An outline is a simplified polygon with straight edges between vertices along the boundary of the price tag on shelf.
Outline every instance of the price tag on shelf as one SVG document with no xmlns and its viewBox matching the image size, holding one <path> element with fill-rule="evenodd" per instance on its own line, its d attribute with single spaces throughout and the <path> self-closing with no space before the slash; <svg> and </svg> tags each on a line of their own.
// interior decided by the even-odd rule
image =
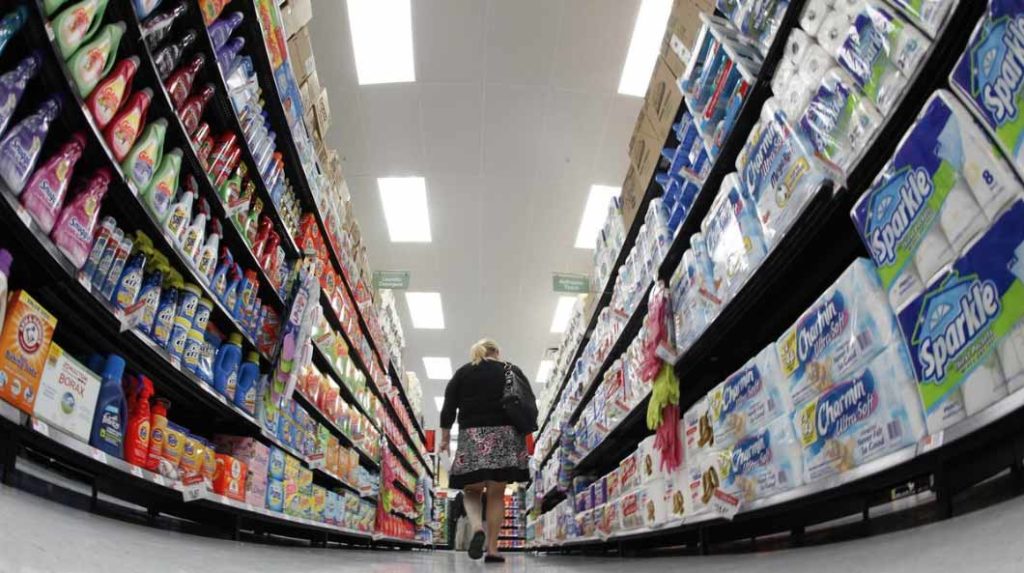
<svg viewBox="0 0 1024 573">
<path fill-rule="evenodd" d="M 77 280 L 86 290 L 91 292 L 92 286 L 91 279 L 86 273 L 79 271 L 76 276 Z"/>
<path fill-rule="evenodd" d="M 29 213 L 25 209 L 20 206 L 19 205 L 16 209 L 17 214 L 25 226 L 31 228 L 32 223 L 32 219 Z"/>
<path fill-rule="evenodd" d="M 158 474 L 154 474 L 153 477 L 153 482 L 161 486 L 166 486 L 166 482 L 162 476 Z"/>
<path fill-rule="evenodd" d="M 96 461 L 103 464 L 108 464 L 107 456 L 104 451 L 94 448 L 91 451 L 91 457 Z"/>
<path fill-rule="evenodd" d="M 928 435 L 921 439 L 918 446 L 918 455 L 919 455 L 929 452 L 938 448 L 943 444 L 944 438 L 944 431 L 940 430 L 938 433 Z"/>
<path fill-rule="evenodd" d="M 736 497 L 725 493 L 720 490 L 716 490 L 710 502 L 710 507 L 714 511 L 728 520 L 732 521 L 739 509 L 740 504 L 740 500 Z"/>
<path fill-rule="evenodd" d="M 316 470 L 317 469 L 323 469 L 325 466 L 325 457 L 323 453 L 316 453 L 309 456 L 308 461 L 310 469 Z"/>
<path fill-rule="evenodd" d="M 32 422 L 32 426 L 33 430 L 47 437 L 51 436 L 50 435 L 49 430 L 49 426 L 43 421 L 37 418 L 31 418 Z"/>
<path fill-rule="evenodd" d="M 144 474 L 142 468 L 138 467 L 139 466 L 132 465 L 131 468 L 130 473 L 136 477 L 140 478 L 144 478 Z"/>
<path fill-rule="evenodd" d="M 184 502 L 190 502 L 202 499 L 206 490 L 205 484 L 202 475 L 190 475 L 182 479 L 182 491 Z"/>
<path fill-rule="evenodd" d="M 135 328 L 141 323 L 144 317 L 144 313 L 147 300 L 140 300 L 125 309 L 120 320 L 120 332 L 124 332 Z"/>
</svg>

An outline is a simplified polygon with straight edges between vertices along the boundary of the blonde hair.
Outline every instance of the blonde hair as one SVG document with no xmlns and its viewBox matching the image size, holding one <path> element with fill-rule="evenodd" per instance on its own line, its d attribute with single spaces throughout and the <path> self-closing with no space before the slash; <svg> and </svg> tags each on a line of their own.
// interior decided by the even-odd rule
<svg viewBox="0 0 1024 573">
<path fill-rule="evenodd" d="M 470 352 L 470 356 L 472 364 L 476 365 L 483 361 L 485 358 L 499 356 L 500 350 L 497 344 L 494 340 L 485 338 L 480 340 L 471 347 Z"/>
</svg>

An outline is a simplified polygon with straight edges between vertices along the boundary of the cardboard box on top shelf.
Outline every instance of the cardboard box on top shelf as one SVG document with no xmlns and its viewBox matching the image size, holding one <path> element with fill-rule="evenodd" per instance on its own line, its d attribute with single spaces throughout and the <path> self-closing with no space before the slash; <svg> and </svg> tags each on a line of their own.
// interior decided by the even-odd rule
<svg viewBox="0 0 1024 573">
<path fill-rule="evenodd" d="M 317 72 L 315 69 L 300 82 L 300 98 L 303 104 L 304 110 L 311 110 L 315 105 L 316 98 L 322 89 Z"/>
<path fill-rule="evenodd" d="M 290 37 L 296 33 L 310 22 L 312 18 L 312 0 L 289 0 L 286 4 L 282 5 L 280 9 L 286 37 Z"/>
<path fill-rule="evenodd" d="M 303 27 L 287 40 L 289 56 L 296 79 L 301 84 L 305 78 L 316 71 L 316 66 L 308 27 Z"/>
<path fill-rule="evenodd" d="M 665 142 L 665 136 L 659 137 L 656 130 L 643 109 L 638 116 L 629 146 L 630 163 L 637 171 L 641 179 L 649 179 L 653 174 L 659 162 L 662 148 Z"/>
<path fill-rule="evenodd" d="M 317 125 L 316 122 L 315 109 L 312 107 L 306 107 L 303 116 L 303 122 L 307 131 L 314 140 L 314 143 L 321 142 L 322 138 L 316 129 Z"/>
<path fill-rule="evenodd" d="M 625 228 L 628 229 L 636 216 L 650 180 L 650 176 L 643 177 L 634 166 L 630 166 L 620 192 L 620 199 L 622 207 L 622 212 Z"/>
<path fill-rule="evenodd" d="M 676 77 L 664 59 L 659 56 L 646 95 L 643 109 L 655 129 L 655 134 L 662 142 L 666 139 L 683 99 L 683 95 L 678 86 Z"/>
<path fill-rule="evenodd" d="M 661 55 L 672 70 L 679 76 L 683 73 L 701 26 L 700 13 L 715 14 L 715 0 L 676 0 L 674 4 L 668 20 Z"/>
<path fill-rule="evenodd" d="M 320 93 L 315 102 L 315 112 L 318 130 L 322 138 L 326 138 L 330 124 L 330 109 L 327 90 L 323 89 Z"/>
</svg>

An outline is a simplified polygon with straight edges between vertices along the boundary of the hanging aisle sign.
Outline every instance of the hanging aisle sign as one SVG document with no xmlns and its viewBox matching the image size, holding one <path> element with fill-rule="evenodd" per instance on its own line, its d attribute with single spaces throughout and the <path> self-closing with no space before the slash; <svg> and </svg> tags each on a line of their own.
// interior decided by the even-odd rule
<svg viewBox="0 0 1024 573">
<path fill-rule="evenodd" d="M 585 294 L 590 293 L 590 282 L 589 277 L 585 275 L 564 273 L 553 273 L 553 291 L 562 293 Z"/>
<path fill-rule="evenodd" d="M 375 288 L 380 289 L 403 290 L 408 289 L 410 280 L 410 271 L 374 271 L 373 276 L 373 283 Z"/>
</svg>

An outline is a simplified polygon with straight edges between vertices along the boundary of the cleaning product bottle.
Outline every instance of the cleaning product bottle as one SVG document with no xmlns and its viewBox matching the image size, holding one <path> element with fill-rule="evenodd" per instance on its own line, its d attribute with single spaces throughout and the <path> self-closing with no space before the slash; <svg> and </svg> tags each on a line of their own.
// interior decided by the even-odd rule
<svg viewBox="0 0 1024 573">
<path fill-rule="evenodd" d="M 235 263 L 228 272 L 227 284 L 222 302 L 229 312 L 233 311 L 239 299 L 240 286 L 243 276 L 242 270 L 239 264 Z"/>
<path fill-rule="evenodd" d="M 233 259 L 231 254 L 227 247 L 222 247 L 220 251 L 220 256 L 217 267 L 210 282 L 210 287 L 215 297 L 223 301 L 227 286 L 227 280 L 229 271 L 233 265 Z"/>
<path fill-rule="evenodd" d="M 197 54 L 187 62 L 178 68 L 169 76 L 164 84 L 174 109 L 180 109 L 183 103 L 185 102 L 192 90 L 193 83 L 196 76 L 205 64 L 205 56 L 202 54 Z"/>
<path fill-rule="evenodd" d="M 219 49 L 216 54 L 218 64 L 223 74 L 228 74 L 231 70 L 238 54 L 245 46 L 245 38 L 237 37 L 232 39 Z"/>
<path fill-rule="evenodd" d="M 165 227 L 170 234 L 175 240 L 180 242 L 192 218 L 192 211 L 195 194 L 187 190 L 183 190 L 179 195 L 178 201 L 173 204 L 166 218 Z"/>
<path fill-rule="evenodd" d="M 266 242 L 271 233 L 273 224 L 269 217 L 264 216 L 260 219 L 254 243 L 252 247 L 254 257 L 258 260 L 262 257 L 266 246 Z"/>
<path fill-rule="evenodd" d="M 258 260 L 261 268 L 265 269 L 268 274 L 273 274 L 273 271 L 276 267 L 278 254 L 280 243 L 280 236 L 275 231 L 271 230 L 265 243 L 262 256 Z"/>
<path fill-rule="evenodd" d="M 28 16 L 28 9 L 24 4 L 19 6 L 11 12 L 7 13 L 0 22 L 0 54 L 1 56 L 8 42 L 23 26 L 27 20 Z"/>
<path fill-rule="evenodd" d="M 94 272 L 113 233 L 116 226 L 114 219 L 110 216 L 106 216 L 101 221 L 97 230 L 89 255 L 80 275 L 85 278 L 90 279 Z"/>
<path fill-rule="evenodd" d="M 164 38 L 168 35 L 177 19 L 181 17 L 187 10 L 187 6 L 183 0 L 178 0 L 172 8 L 148 19 L 143 22 L 141 27 L 143 35 L 147 44 L 151 50 L 155 50 L 157 46 L 161 44 Z"/>
<path fill-rule="evenodd" d="M 0 249 L 0 324 L 3 324 L 6 317 L 6 311 L 7 299 L 9 291 L 9 277 L 13 258 L 10 252 L 5 249 Z"/>
<path fill-rule="evenodd" d="M 107 0 L 83 0 L 71 6 L 52 19 L 51 24 L 59 50 L 65 60 L 71 57 L 78 48 L 95 33 L 103 19 L 103 15 L 107 4 Z"/>
<path fill-rule="evenodd" d="M 257 198 L 252 201 L 252 206 L 246 216 L 246 219 L 242 229 L 243 235 L 250 246 L 254 245 L 257 237 L 257 225 L 263 206 L 262 200 Z"/>
<path fill-rule="evenodd" d="M 23 94 L 28 81 L 34 77 L 40 67 L 41 57 L 37 54 L 33 54 L 21 60 L 16 67 L 0 76 L 0 115 L 0 134 L 4 133 L 10 120 L 14 113 Z"/>
<path fill-rule="evenodd" d="M 144 20 L 161 4 L 162 0 L 133 0 L 132 3 L 139 21 Z"/>
<path fill-rule="evenodd" d="M 28 178 L 35 166 L 52 122 L 57 117 L 61 108 L 60 101 L 56 96 L 45 101 L 35 113 L 23 119 L 11 128 L 0 141 L 0 176 L 8 186 L 16 195 L 20 195 Z"/>
<path fill-rule="evenodd" d="M 227 161 L 231 151 L 237 145 L 237 136 L 233 133 L 229 132 L 225 132 L 216 139 L 213 149 L 210 154 L 209 161 L 210 166 L 209 173 L 212 179 L 215 172 L 222 168 L 221 166 Z"/>
<path fill-rule="evenodd" d="M 248 311 L 252 308 L 258 289 L 259 281 L 255 270 L 250 269 L 245 272 L 239 288 L 239 293 L 237 302 L 232 315 L 239 321 L 244 321 Z"/>
<path fill-rule="evenodd" d="M 141 289 L 147 261 L 151 256 L 152 250 L 152 245 L 149 238 L 139 232 L 133 245 L 133 250 L 123 268 L 111 298 L 114 307 L 124 311 L 137 301 Z"/>
<path fill-rule="evenodd" d="M 222 185 L 218 187 L 218 196 L 225 210 L 230 210 L 237 201 L 243 180 L 247 171 L 245 163 L 238 165 L 232 175 Z"/>
<path fill-rule="evenodd" d="M 195 132 L 206 106 L 215 93 L 213 84 L 206 84 L 199 92 L 193 95 L 186 100 L 178 112 L 180 118 L 187 134 L 190 136 Z"/>
<path fill-rule="evenodd" d="M 256 383 L 259 376 L 259 353 L 252 351 L 247 354 L 245 362 L 240 366 L 237 379 L 237 384 L 233 402 L 252 416 L 255 414 L 256 398 Z"/>
<path fill-rule="evenodd" d="M 105 168 L 99 168 L 72 200 L 61 210 L 50 236 L 56 245 L 68 258 L 77 270 L 85 264 L 90 251 L 102 201 L 108 189 L 111 178 L 110 171 Z"/>
<path fill-rule="evenodd" d="M 161 118 L 149 123 L 121 164 L 122 169 L 128 179 L 137 190 L 145 190 L 149 185 L 157 168 L 163 160 L 163 148 L 167 127 L 167 119 Z"/>
<path fill-rule="evenodd" d="M 68 67 L 81 97 L 85 98 L 89 96 L 99 81 L 110 72 L 120 41 L 124 34 L 126 26 L 122 21 L 115 24 L 108 24 L 90 41 L 80 47 L 68 61 Z"/>
<path fill-rule="evenodd" d="M 163 456 L 163 447 L 166 436 L 167 426 L 167 412 L 171 405 L 170 401 L 164 398 L 156 398 L 151 406 L 150 431 L 150 436 L 148 452 L 148 456 L 145 464 L 145 468 L 150 471 L 156 471 Z"/>
<path fill-rule="evenodd" d="M 119 163 L 123 161 L 135 143 L 145 123 L 147 114 L 152 98 L 153 92 L 149 87 L 133 94 L 126 103 L 123 109 L 116 114 L 114 118 L 104 131 L 105 139 L 115 159 Z"/>
<path fill-rule="evenodd" d="M 200 250 L 196 258 L 196 266 L 202 277 L 208 282 L 212 281 L 216 268 L 218 249 L 222 233 L 222 229 L 218 220 L 214 219 L 210 223 L 210 231 L 208 234 L 206 242 Z"/>
<path fill-rule="evenodd" d="M 115 226 L 108 239 L 93 271 L 88 274 L 92 287 L 98 291 L 100 290 L 108 274 L 119 247 L 121 243 L 125 238 L 123 229 Z"/>
<path fill-rule="evenodd" d="M 115 288 L 128 258 L 134 247 L 134 238 L 126 235 L 115 247 L 110 264 L 109 269 L 102 278 L 101 282 L 98 286 L 100 294 L 108 299 L 112 296 Z"/>
<path fill-rule="evenodd" d="M 125 362 L 120 356 L 112 354 L 107 358 L 102 374 L 98 400 L 95 411 L 92 430 L 90 438 L 90 445 L 110 455 L 123 459 L 124 433 L 127 413 L 124 394 L 122 388 L 122 377 L 124 372 Z"/>
<path fill-rule="evenodd" d="M 84 151 L 86 143 L 85 135 L 79 132 L 72 135 L 71 139 L 66 143 L 49 159 L 40 166 L 29 179 L 20 198 L 22 204 L 43 231 L 48 234 L 52 229 L 55 220 L 63 205 L 74 167 Z"/>
<path fill-rule="evenodd" d="M 213 137 L 209 134 L 210 130 L 209 124 L 205 122 L 200 122 L 192 136 L 192 141 L 196 156 L 204 173 L 209 171 L 209 156 L 213 146 Z"/>
<path fill-rule="evenodd" d="M 190 260 L 194 262 L 205 239 L 205 232 L 207 217 L 206 213 L 200 212 L 196 214 L 191 223 L 185 231 L 180 241 L 180 244 L 183 254 Z"/>
<path fill-rule="evenodd" d="M 143 302 L 142 317 L 136 328 L 143 334 L 151 337 L 154 323 L 162 294 L 162 286 L 166 271 L 166 267 L 156 262 L 147 265 L 138 299 Z"/>
<path fill-rule="evenodd" d="M 178 300 L 178 292 L 184 286 L 181 278 L 172 271 L 165 273 L 165 281 L 161 290 L 160 299 L 153 322 L 151 339 L 162 348 L 167 346 L 174 324 Z"/>
<path fill-rule="evenodd" d="M 44 12 L 48 18 L 50 17 L 64 4 L 69 0 L 43 0 Z"/>
<path fill-rule="evenodd" d="M 169 43 L 153 54 L 153 60 L 162 82 L 163 82 L 178 65 L 183 54 L 188 51 L 197 38 L 197 33 L 193 30 L 189 30 L 183 34 L 181 38 L 176 42 Z"/>
<path fill-rule="evenodd" d="M 234 30 L 240 25 L 244 18 L 242 12 L 234 12 L 225 15 L 209 26 L 208 30 L 214 49 L 219 50 L 229 39 Z"/>
<path fill-rule="evenodd" d="M 99 129 L 105 129 L 120 109 L 131 90 L 132 83 L 141 61 L 136 55 L 121 60 L 113 68 L 110 74 L 106 75 L 96 86 L 85 102 L 88 109 Z"/>
<path fill-rule="evenodd" d="M 215 21 L 227 3 L 227 0 L 199 0 L 200 10 L 204 19 L 204 23 L 208 26 Z"/>
<path fill-rule="evenodd" d="M 233 399 L 236 394 L 236 387 L 239 367 L 241 360 L 241 351 L 242 337 L 240 333 L 232 333 L 218 351 L 214 363 L 214 388 L 229 399 Z"/>
<path fill-rule="evenodd" d="M 180 170 L 182 158 L 182 151 L 176 148 L 164 154 L 159 167 L 153 176 L 147 188 L 143 191 L 142 196 L 144 203 L 157 222 L 162 224 L 169 220 L 170 214 L 174 211 L 171 202 L 178 187 Z"/>
<path fill-rule="evenodd" d="M 150 406 L 150 400 L 154 393 L 152 381 L 148 378 L 140 375 L 136 379 L 133 385 L 135 389 L 131 394 L 127 404 L 128 412 L 128 419 L 124 450 L 126 461 L 138 467 L 145 467 L 147 463 L 150 445 L 152 414 Z"/>
<path fill-rule="evenodd" d="M 248 213 L 252 204 L 252 199 L 255 193 L 255 184 L 251 179 L 245 178 L 238 194 L 237 200 L 232 201 L 231 207 L 234 213 L 234 220 L 238 229 L 248 244 L 248 238 L 246 232 L 246 228 Z"/>
</svg>

